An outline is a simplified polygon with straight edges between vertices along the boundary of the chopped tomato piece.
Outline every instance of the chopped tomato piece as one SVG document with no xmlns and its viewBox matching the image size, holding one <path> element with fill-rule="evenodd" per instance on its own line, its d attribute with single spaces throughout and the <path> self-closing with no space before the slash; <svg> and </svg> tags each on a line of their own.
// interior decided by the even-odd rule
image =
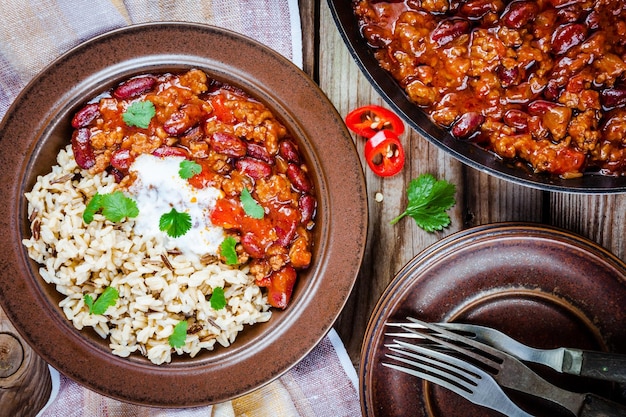
<svg viewBox="0 0 626 417">
<path fill-rule="evenodd" d="M 400 118 L 396 114 L 389 110 L 380 106 L 374 105 L 367 105 L 354 110 L 347 115 L 345 121 L 349 129 L 359 135 L 367 138 L 371 138 L 377 133 L 381 131 L 389 131 L 399 136 L 404 132 L 404 124 Z"/>
<path fill-rule="evenodd" d="M 189 184 L 198 189 L 201 189 L 213 184 L 216 176 L 214 172 L 204 166 L 202 170 L 199 174 L 197 174 L 188 179 Z"/>
<path fill-rule="evenodd" d="M 390 131 L 384 131 L 379 132 L 366 142 L 365 147 L 365 158 L 369 166 L 375 174 L 385 177 L 396 175 L 402 170 L 405 162 L 405 155 L 403 147 L 398 137 Z"/>
<path fill-rule="evenodd" d="M 273 272 L 270 276 L 270 284 L 268 287 L 268 301 L 271 306 L 278 308 L 285 309 L 290 301 L 297 276 L 296 270 L 292 267 L 288 265 L 277 271 Z"/>
<path fill-rule="evenodd" d="M 228 229 L 239 228 L 241 224 L 244 214 L 243 209 L 238 202 L 228 198 L 217 199 L 215 207 L 210 216 L 211 222 L 216 226 Z"/>
<path fill-rule="evenodd" d="M 561 175 L 567 173 L 580 172 L 586 160 L 585 154 L 579 151 L 569 148 L 563 148 L 558 151 L 551 170 L 552 173 Z"/>
<path fill-rule="evenodd" d="M 233 124 L 237 121 L 231 109 L 224 104 L 225 98 L 221 93 L 210 98 L 210 103 L 213 108 L 213 113 L 211 113 L 217 117 L 217 119 L 225 123 Z"/>
</svg>

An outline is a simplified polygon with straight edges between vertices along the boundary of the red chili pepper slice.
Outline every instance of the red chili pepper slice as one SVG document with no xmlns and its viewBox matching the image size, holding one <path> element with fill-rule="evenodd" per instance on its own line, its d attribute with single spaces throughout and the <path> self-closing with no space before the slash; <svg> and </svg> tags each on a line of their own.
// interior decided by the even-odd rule
<svg viewBox="0 0 626 417">
<path fill-rule="evenodd" d="M 392 176 L 398 174 L 403 168 L 405 161 L 405 155 L 403 147 L 397 135 L 387 130 L 383 130 L 376 134 L 365 143 L 365 158 L 369 166 L 375 174 L 384 177 Z"/>
<path fill-rule="evenodd" d="M 350 112 L 345 119 L 347 127 L 357 134 L 366 138 L 370 138 L 380 131 L 389 131 L 395 133 L 398 137 L 403 133 L 405 128 L 403 123 L 399 116 L 387 109 L 377 105 L 366 105 Z"/>
</svg>

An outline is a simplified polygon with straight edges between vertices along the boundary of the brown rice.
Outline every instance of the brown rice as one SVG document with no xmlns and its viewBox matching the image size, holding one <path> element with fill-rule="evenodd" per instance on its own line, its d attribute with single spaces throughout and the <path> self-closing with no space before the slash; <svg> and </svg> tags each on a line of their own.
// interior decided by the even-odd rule
<svg viewBox="0 0 626 417">
<path fill-rule="evenodd" d="M 98 213 L 90 224 L 85 224 L 82 216 L 88 201 L 98 190 L 101 194 L 113 192 L 117 187 L 113 177 L 103 173 L 92 175 L 78 167 L 69 145 L 57 156 L 57 163 L 49 174 L 39 177 L 32 190 L 25 194 L 28 203 L 28 214 L 37 229 L 31 238 L 22 240 L 30 257 L 41 265 L 39 272 L 45 282 L 56 286 L 56 290 L 66 297 L 58 304 L 65 315 L 78 330 L 91 326 L 102 338 L 109 338 L 109 346 L 115 355 L 126 357 L 135 352 L 142 354 L 155 364 L 170 363 L 173 353 L 194 356 L 202 349 L 213 350 L 216 343 L 225 347 L 231 345 L 245 324 L 269 321 L 271 314 L 266 297 L 255 283 L 247 268 L 237 269 L 218 263 L 205 263 L 200 260 L 190 260 L 179 254 L 167 253 L 159 238 L 145 238 L 133 232 L 133 219 L 113 224 Z M 84 294 L 91 294 L 94 299 L 109 286 L 115 287 L 119 293 L 118 301 L 102 315 L 90 314 L 84 300 Z M 188 332 L 183 348 L 172 348 L 167 340 L 180 320 L 188 320 Z M 226 308 L 214 311 L 208 301 L 215 287 L 223 287 L 227 302 Z"/>
</svg>

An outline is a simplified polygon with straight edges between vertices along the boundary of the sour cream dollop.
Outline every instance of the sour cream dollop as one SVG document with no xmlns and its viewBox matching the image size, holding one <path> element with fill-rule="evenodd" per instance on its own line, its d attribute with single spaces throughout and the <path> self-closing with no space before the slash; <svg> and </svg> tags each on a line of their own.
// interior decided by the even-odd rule
<svg viewBox="0 0 626 417">
<path fill-rule="evenodd" d="M 221 190 L 213 187 L 198 189 L 189 184 L 187 180 L 180 177 L 180 164 L 185 158 L 176 156 L 160 157 L 148 154 L 142 154 L 135 159 L 129 170 L 135 173 L 136 178 L 128 190 L 133 195 L 140 213 L 135 220 L 135 232 L 146 237 L 156 237 L 162 239 L 167 250 L 178 249 L 186 256 L 197 258 L 206 254 L 217 255 L 221 244 L 225 237 L 224 230 L 212 224 L 209 217 L 210 213 L 214 209 L 216 201 L 222 196 Z M 192 225 L 190 230 L 180 237 L 172 238 L 159 229 L 160 218 L 164 214 L 170 212 L 172 208 L 179 212 L 185 212 L 190 215 Z"/>
</svg>

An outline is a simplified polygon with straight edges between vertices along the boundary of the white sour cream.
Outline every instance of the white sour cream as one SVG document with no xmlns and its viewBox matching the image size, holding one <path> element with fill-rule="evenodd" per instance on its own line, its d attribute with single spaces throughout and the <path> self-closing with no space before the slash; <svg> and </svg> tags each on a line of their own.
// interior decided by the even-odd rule
<svg viewBox="0 0 626 417">
<path fill-rule="evenodd" d="M 221 244 L 225 237 L 223 228 L 214 226 L 211 222 L 209 216 L 222 192 L 214 187 L 206 187 L 202 189 L 197 189 L 179 175 L 180 164 L 184 157 L 171 156 L 162 158 L 148 154 L 139 155 L 131 166 L 130 171 L 135 173 L 136 178 L 129 190 L 137 204 L 140 213 L 135 220 L 135 232 L 147 237 L 158 237 L 162 239 L 167 250 L 179 249 L 185 256 L 196 258 L 206 254 L 217 255 Z M 172 238 L 159 229 L 159 222 L 162 215 L 170 212 L 172 208 L 179 212 L 186 212 L 191 216 L 192 228 L 180 237 Z"/>
</svg>

